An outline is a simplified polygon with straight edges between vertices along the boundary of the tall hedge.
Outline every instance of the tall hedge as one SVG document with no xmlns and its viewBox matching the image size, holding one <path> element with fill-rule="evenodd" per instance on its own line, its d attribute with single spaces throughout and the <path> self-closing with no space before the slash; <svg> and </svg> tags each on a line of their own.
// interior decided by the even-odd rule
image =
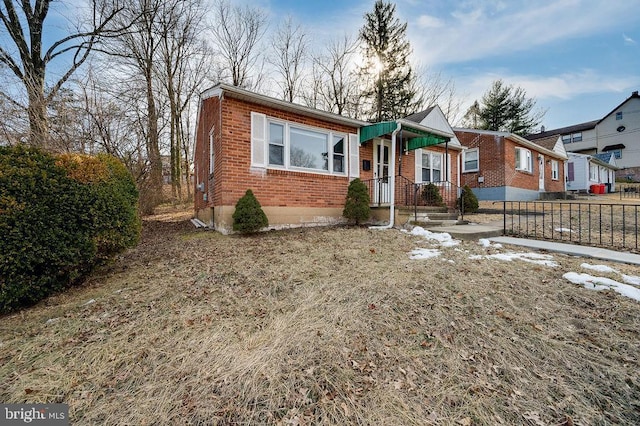
<svg viewBox="0 0 640 426">
<path fill-rule="evenodd" d="M 20 306 L 35 303 L 50 294 L 71 284 L 91 270 L 96 263 L 113 254 L 137 243 L 140 230 L 140 221 L 137 211 L 137 192 L 132 177 L 117 159 L 106 156 L 95 157 L 72 155 L 56 157 L 36 149 L 18 147 L 0 147 L 0 249 L 0 312 L 7 312 Z"/>
</svg>

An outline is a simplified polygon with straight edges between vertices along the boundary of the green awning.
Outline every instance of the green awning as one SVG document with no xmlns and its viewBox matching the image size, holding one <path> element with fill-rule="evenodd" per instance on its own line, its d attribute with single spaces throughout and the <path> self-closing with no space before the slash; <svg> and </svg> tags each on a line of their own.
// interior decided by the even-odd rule
<svg viewBox="0 0 640 426">
<path fill-rule="evenodd" d="M 407 150 L 413 150 L 430 146 L 436 145 L 447 142 L 450 139 L 448 138 L 437 135 L 431 135 L 419 137 L 408 139 Z"/>
<path fill-rule="evenodd" d="M 414 150 L 420 148 L 431 146 L 447 142 L 450 138 L 435 134 L 403 124 L 401 129 L 408 138 L 408 150 Z M 398 123 L 394 121 L 386 121 L 364 126 L 360 128 L 360 145 L 374 138 L 391 133 L 397 129 Z"/>
<path fill-rule="evenodd" d="M 396 129 L 398 125 L 395 121 L 388 121 L 386 122 L 381 122 L 361 127 L 360 130 L 360 145 L 376 137 L 391 133 Z"/>
</svg>

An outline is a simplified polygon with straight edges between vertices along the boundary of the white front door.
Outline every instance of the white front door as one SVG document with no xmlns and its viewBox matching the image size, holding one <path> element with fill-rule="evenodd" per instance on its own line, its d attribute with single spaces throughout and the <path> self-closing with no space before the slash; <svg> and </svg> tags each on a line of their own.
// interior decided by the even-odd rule
<svg viewBox="0 0 640 426">
<path fill-rule="evenodd" d="M 391 145 L 390 141 L 382 140 L 375 140 L 374 145 L 374 176 L 375 180 L 374 201 L 375 204 L 383 204 L 390 203 L 390 198 L 389 169 L 391 155 Z"/>
<path fill-rule="evenodd" d="M 544 175 L 545 173 L 544 164 L 545 164 L 544 160 L 544 156 L 540 155 L 538 155 L 539 165 L 539 191 L 544 193 L 545 189 L 545 179 Z"/>
</svg>

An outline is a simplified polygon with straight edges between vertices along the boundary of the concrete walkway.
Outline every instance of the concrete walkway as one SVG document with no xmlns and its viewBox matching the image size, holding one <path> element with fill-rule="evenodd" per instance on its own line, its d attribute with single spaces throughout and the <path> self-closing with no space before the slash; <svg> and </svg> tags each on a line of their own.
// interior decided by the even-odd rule
<svg viewBox="0 0 640 426">
<path fill-rule="evenodd" d="M 640 265 L 640 255 L 589 246 L 548 241 L 503 236 L 503 228 L 502 224 L 493 223 L 479 224 L 470 224 L 463 225 L 440 226 L 434 227 L 424 227 L 431 232 L 445 232 L 450 234 L 453 238 L 465 240 L 476 240 L 481 238 L 485 238 L 497 243 L 522 246 L 531 249 L 562 253 L 575 256 L 588 257 L 603 260 L 631 264 Z"/>
<path fill-rule="evenodd" d="M 534 240 L 530 239 L 501 236 L 489 238 L 490 241 L 505 244 L 517 245 L 532 249 L 549 251 L 584 257 L 589 257 L 602 260 L 631 264 L 640 265 L 640 255 L 595 247 L 573 244 L 561 243 L 549 241 Z"/>
</svg>

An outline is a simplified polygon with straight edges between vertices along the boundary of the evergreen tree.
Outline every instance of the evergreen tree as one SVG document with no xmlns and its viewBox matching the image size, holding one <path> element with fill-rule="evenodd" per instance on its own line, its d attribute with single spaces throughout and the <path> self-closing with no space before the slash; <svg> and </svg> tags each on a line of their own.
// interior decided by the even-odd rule
<svg viewBox="0 0 640 426">
<path fill-rule="evenodd" d="M 503 131 L 523 135 L 529 134 L 540 124 L 545 112 L 541 111 L 533 111 L 536 104 L 535 99 L 527 98 L 525 90 L 519 87 L 508 86 L 501 80 L 495 80 L 491 87 L 483 96 L 480 104 L 476 101 L 469 109 L 465 116 L 466 125 L 470 125 L 484 130 Z"/>
<path fill-rule="evenodd" d="M 248 233 L 255 232 L 263 228 L 268 226 L 268 218 L 262 209 L 260 204 L 250 189 L 248 189 L 243 197 L 240 198 L 235 207 L 235 210 L 232 216 L 233 220 L 233 230 L 243 233 Z"/>
<path fill-rule="evenodd" d="M 391 120 L 409 115 L 417 110 L 418 104 L 416 100 L 416 78 L 409 63 L 409 56 L 411 52 L 410 44 L 406 37 L 407 23 L 402 24 L 395 15 L 395 4 L 377 0 L 373 12 L 365 13 L 365 24 L 359 32 L 359 38 L 364 44 L 364 55 L 366 62 L 360 72 L 365 88 L 362 95 L 369 106 L 366 114 L 369 120 L 374 122 Z"/>
<path fill-rule="evenodd" d="M 368 220 L 370 216 L 370 199 L 366 185 L 358 178 L 356 178 L 349 184 L 343 215 L 347 219 L 355 221 L 356 226 L 357 225 L 364 221 Z"/>
<path fill-rule="evenodd" d="M 476 196 L 468 185 L 465 185 L 463 188 L 460 201 L 461 207 L 464 213 L 473 213 L 477 212 L 479 208 L 479 204 L 478 200 Z"/>
</svg>

